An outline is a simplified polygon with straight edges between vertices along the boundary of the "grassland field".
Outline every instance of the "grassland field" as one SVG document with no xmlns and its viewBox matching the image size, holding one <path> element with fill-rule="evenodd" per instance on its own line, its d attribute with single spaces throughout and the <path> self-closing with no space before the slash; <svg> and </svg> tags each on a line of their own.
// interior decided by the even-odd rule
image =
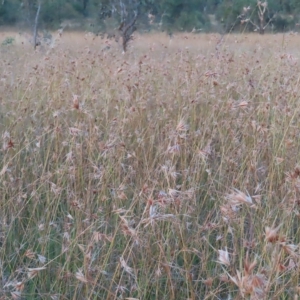
<svg viewBox="0 0 300 300">
<path fill-rule="evenodd" d="M 33 48 L 26 34 L 8 29 L 0 32 L 0 44 L 12 36 L 13 42 L 0 47 L 0 299 L 74 299 L 183 300 L 200 299 L 298 299 L 300 294 L 300 160 L 300 36 L 292 33 L 261 36 L 257 34 L 176 34 L 171 38 L 162 32 L 134 36 L 126 53 L 122 55 L 121 44 L 86 33 L 74 32 L 53 33 L 53 44 Z"/>
</svg>

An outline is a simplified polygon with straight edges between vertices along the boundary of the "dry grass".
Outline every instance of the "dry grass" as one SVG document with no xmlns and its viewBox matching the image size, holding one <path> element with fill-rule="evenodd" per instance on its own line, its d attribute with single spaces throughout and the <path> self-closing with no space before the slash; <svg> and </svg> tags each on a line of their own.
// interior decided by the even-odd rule
<svg viewBox="0 0 300 300">
<path fill-rule="evenodd" d="M 300 73 L 298 40 L 296 36 L 286 35 L 263 36 L 251 35 L 230 36 L 221 41 L 219 35 L 177 35 L 171 40 L 163 35 L 137 36 L 126 55 L 120 55 L 121 49 L 112 43 L 110 50 L 103 50 L 110 42 L 79 33 L 69 33 L 60 38 L 52 49 L 46 48 L 33 52 L 25 39 L 12 32 L 5 36 L 16 36 L 15 46 L 1 46 L 0 95 L 0 134 L 1 138 L 0 167 L 0 259 L 0 299 L 243 299 L 298 299 L 300 268 L 299 238 L 300 170 L 299 87 Z"/>
</svg>

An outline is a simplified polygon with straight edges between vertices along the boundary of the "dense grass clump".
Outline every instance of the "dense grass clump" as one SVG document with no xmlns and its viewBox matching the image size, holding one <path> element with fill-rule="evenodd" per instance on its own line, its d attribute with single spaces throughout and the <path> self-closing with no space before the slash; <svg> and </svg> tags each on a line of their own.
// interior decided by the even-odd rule
<svg viewBox="0 0 300 300">
<path fill-rule="evenodd" d="M 300 83 L 299 47 L 295 36 L 232 35 L 221 39 L 216 35 L 179 35 L 170 40 L 162 35 L 138 36 L 132 43 L 128 52 L 122 56 L 119 45 L 87 35 L 71 33 L 58 38 L 55 45 L 33 51 L 20 36 L 15 36 L 15 44 L 1 47 L 0 90 L 0 134 L 1 138 L 0 165 L 0 261 L 0 299 L 289 299 L 298 299 L 299 289 L 300 143 L 299 113 Z"/>
</svg>

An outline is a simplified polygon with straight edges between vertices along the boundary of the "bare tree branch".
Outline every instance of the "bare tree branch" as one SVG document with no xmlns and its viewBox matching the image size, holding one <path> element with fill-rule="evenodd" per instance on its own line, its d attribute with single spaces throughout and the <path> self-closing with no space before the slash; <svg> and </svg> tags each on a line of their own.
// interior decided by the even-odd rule
<svg viewBox="0 0 300 300">
<path fill-rule="evenodd" d="M 250 9 L 250 5 L 249 7 L 244 7 L 243 9 L 243 13 L 237 18 L 241 20 L 241 24 L 248 23 L 252 24 L 255 28 L 255 30 L 259 31 L 260 34 L 264 34 L 265 30 L 270 23 L 276 16 L 276 15 L 269 19 L 267 23 L 266 22 L 266 13 L 268 10 L 268 6 L 267 1 L 265 1 L 263 2 L 258 0 L 256 5 L 258 9 L 257 14 L 259 23 L 257 25 L 251 18 L 251 16 L 247 18 L 246 17 L 247 14 Z"/>
<path fill-rule="evenodd" d="M 38 3 L 38 8 L 36 14 L 35 20 L 33 33 L 33 37 L 34 49 L 36 49 L 36 46 L 40 44 L 38 43 L 37 39 L 38 23 L 39 16 L 41 7 L 41 1 L 39 0 Z"/>
</svg>

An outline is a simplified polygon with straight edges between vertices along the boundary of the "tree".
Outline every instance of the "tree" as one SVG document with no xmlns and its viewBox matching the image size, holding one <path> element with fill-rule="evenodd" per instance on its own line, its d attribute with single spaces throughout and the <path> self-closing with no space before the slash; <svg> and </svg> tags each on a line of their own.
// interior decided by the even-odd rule
<svg viewBox="0 0 300 300">
<path fill-rule="evenodd" d="M 100 24 L 102 23 L 102 27 L 107 31 L 111 31 L 112 28 L 107 27 L 114 27 L 113 33 L 108 35 L 117 39 L 116 36 L 117 35 L 121 36 L 122 42 L 123 52 L 126 52 L 128 43 L 132 39 L 132 35 L 136 28 L 136 23 L 138 18 L 140 14 L 141 1 L 135 0 L 114 0 L 110 1 L 106 0 L 102 0 L 98 7 L 98 16 Z M 111 22 L 107 22 L 108 18 Z"/>
<path fill-rule="evenodd" d="M 257 31 L 261 34 L 264 34 L 267 27 L 272 21 L 276 16 L 275 13 L 271 18 L 269 15 L 268 4 L 265 0 L 264 2 L 257 0 L 256 6 L 253 12 L 250 6 L 246 7 L 243 7 L 243 11 L 241 15 L 238 17 L 241 21 L 241 24 L 245 24 L 249 23 L 253 25 L 256 31 Z M 255 16 L 254 12 L 257 12 L 257 18 L 255 18 Z M 268 16 L 268 21 L 267 19 Z"/>
</svg>

